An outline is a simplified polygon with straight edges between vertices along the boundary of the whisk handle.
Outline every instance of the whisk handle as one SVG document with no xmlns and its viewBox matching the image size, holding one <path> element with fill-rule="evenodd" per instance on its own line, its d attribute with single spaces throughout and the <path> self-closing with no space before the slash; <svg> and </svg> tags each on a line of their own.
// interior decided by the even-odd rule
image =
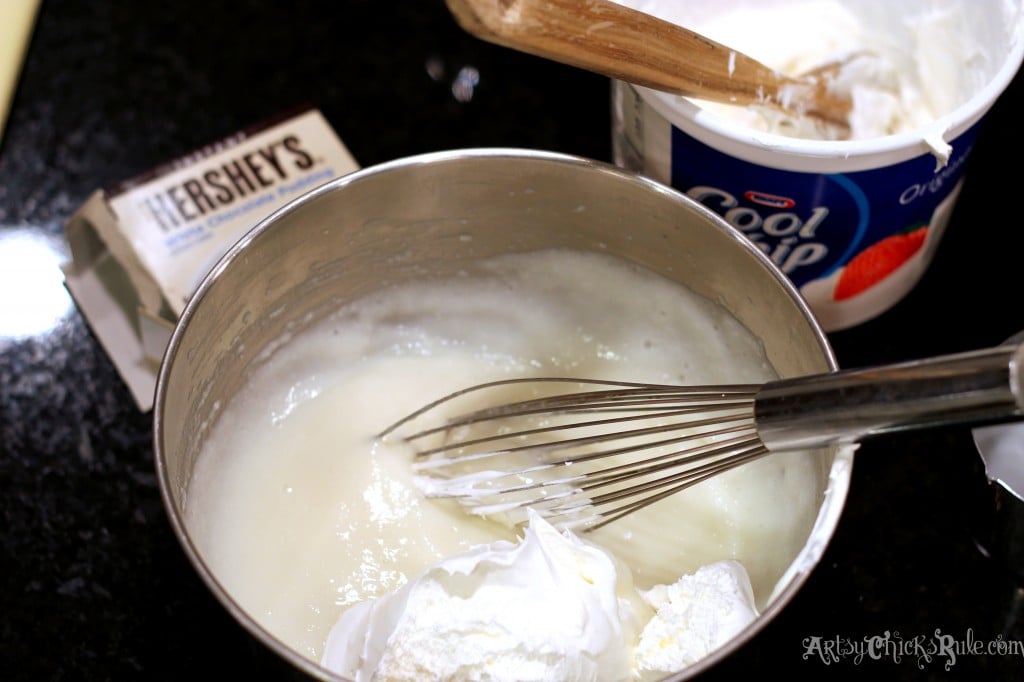
<svg viewBox="0 0 1024 682">
<path fill-rule="evenodd" d="M 880 366 L 786 379 L 766 383 L 756 396 L 754 407 L 758 433 L 767 448 L 776 451 L 858 442 L 873 435 L 962 422 L 998 422 L 1024 415 L 1024 344 L 1011 345 Z"/>
</svg>

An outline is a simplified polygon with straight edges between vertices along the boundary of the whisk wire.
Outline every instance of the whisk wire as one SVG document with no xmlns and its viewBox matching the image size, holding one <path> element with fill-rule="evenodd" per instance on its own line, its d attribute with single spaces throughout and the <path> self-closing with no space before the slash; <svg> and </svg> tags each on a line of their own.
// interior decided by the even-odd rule
<svg viewBox="0 0 1024 682">
<path fill-rule="evenodd" d="M 542 508 L 548 516 L 575 527 L 593 527 L 660 499 L 723 471 L 729 460 L 763 455 L 767 451 L 756 437 L 752 407 L 757 385 L 735 385 L 697 390 L 683 387 L 609 382 L 613 388 L 567 392 L 517 400 L 473 410 L 403 437 L 417 446 L 413 471 L 432 480 L 432 497 L 453 497 L 477 514 L 525 515 L 525 507 Z M 387 431 L 473 391 L 508 388 L 524 380 L 501 380 L 448 395 Z M 555 378 L 543 380 L 547 384 L 593 384 L 605 382 Z M 496 470 L 486 469 L 493 460 Z"/>
<path fill-rule="evenodd" d="M 768 451 L 752 433 L 696 449 L 680 451 L 644 460 L 561 478 L 537 481 L 514 486 L 503 487 L 496 491 L 456 497 L 474 511 L 487 514 L 501 512 L 518 522 L 525 520 L 525 507 L 540 509 L 551 522 L 564 527 L 593 530 L 666 497 L 674 494 L 744 463 L 766 455 Z M 638 478 L 639 482 L 623 487 L 618 486 Z M 531 496 L 520 496 L 524 492 L 536 492 Z M 666 474 L 655 478 L 649 478 L 653 474 Z M 609 487 L 608 492 L 598 492 Z"/>
<path fill-rule="evenodd" d="M 756 439 L 744 446 L 721 454 L 721 459 L 680 473 L 611 493 L 593 497 L 589 503 L 577 508 L 549 509 L 549 520 L 557 525 L 579 529 L 594 530 L 636 511 L 732 469 L 740 465 L 767 455 L 769 451 Z M 595 510 L 621 500 L 631 500 L 617 507 L 606 508 L 595 514 L 581 518 L 581 513 L 591 508 Z"/>
<path fill-rule="evenodd" d="M 539 427 L 519 430 L 504 430 L 474 439 L 447 441 L 435 447 L 422 449 L 415 454 L 418 459 L 425 460 L 435 455 L 497 442 L 526 441 L 520 444 L 467 454 L 455 455 L 445 463 L 450 465 L 453 461 L 464 462 L 528 450 L 533 451 L 547 463 L 567 463 L 625 453 L 714 435 L 752 418 L 749 410 L 719 417 L 707 417 L 708 408 L 693 407 L 659 414 L 659 419 L 705 415 L 705 419 L 691 419 L 681 422 L 672 422 L 622 431 L 606 432 L 561 439 L 540 444 L 529 438 L 551 432 L 563 433 L 583 429 L 592 430 L 596 428 L 650 419 L 650 415 L 646 414 L 569 423 L 558 422 Z M 642 439 L 670 432 L 678 432 L 681 428 L 706 430 L 655 441 L 646 441 L 638 444 L 593 453 L 588 457 L 567 455 L 559 458 L 554 453 L 577 447 L 618 439 Z M 406 439 L 411 442 L 436 433 L 439 429 L 432 429 L 428 432 L 419 432 Z M 484 420 L 475 420 L 468 423 L 477 424 Z M 468 422 L 460 421 L 460 425 L 466 426 Z"/>
<path fill-rule="evenodd" d="M 491 419 L 519 414 L 551 412 L 556 406 L 564 410 L 572 409 L 594 411 L 597 407 L 596 398 L 616 399 L 603 406 L 610 409 L 622 409 L 626 401 L 632 401 L 634 407 L 640 407 L 639 401 L 649 400 L 652 395 L 663 397 L 673 396 L 675 400 L 693 403 L 712 398 L 742 402 L 751 398 L 761 386 L 754 384 L 728 385 L 711 387 L 706 391 L 698 391 L 679 386 L 563 377 L 547 377 L 525 378 L 520 377 L 483 383 L 452 392 L 427 404 L 390 425 L 378 434 L 378 438 L 384 438 L 406 424 L 429 412 L 470 394 L 523 384 L 540 385 L 553 385 L 568 384 L 616 386 L 616 390 L 565 393 L 501 404 L 469 412 L 459 417 L 450 418 L 439 426 L 423 430 L 404 439 L 408 440 L 428 435 L 487 418 Z"/>
<path fill-rule="evenodd" d="M 743 385 L 679 386 L 557 377 L 507 379 L 465 388 L 426 405 L 381 432 L 381 438 L 410 430 L 420 418 L 455 413 L 454 400 L 464 398 L 489 407 L 472 409 L 406 436 L 419 452 L 413 464 L 419 476 L 429 480 L 428 495 L 455 497 L 475 514 L 520 513 L 520 524 L 526 516 L 524 507 L 534 508 L 561 527 L 597 528 L 719 474 L 771 453 L 857 443 L 870 436 L 937 425 L 1024 420 L 1024 344 L 1008 343 L 998 347 L 860 369 L 835 371 Z"/>
</svg>

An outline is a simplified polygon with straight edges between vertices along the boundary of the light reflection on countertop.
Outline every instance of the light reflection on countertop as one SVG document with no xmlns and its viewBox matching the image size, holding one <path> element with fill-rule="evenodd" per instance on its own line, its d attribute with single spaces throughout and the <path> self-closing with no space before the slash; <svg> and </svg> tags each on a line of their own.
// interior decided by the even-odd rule
<svg viewBox="0 0 1024 682">
<path fill-rule="evenodd" d="M 28 226 L 0 227 L 0 338 L 18 339 L 44 334 L 58 325 L 72 310 L 72 299 L 63 285 L 63 275 L 60 266 L 67 259 L 68 249 L 63 239 L 37 227 Z"/>
</svg>

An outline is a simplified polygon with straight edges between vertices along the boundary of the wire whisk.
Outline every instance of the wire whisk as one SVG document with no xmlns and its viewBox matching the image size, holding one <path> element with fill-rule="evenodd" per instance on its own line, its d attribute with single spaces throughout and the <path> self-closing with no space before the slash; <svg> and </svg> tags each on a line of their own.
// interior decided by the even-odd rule
<svg viewBox="0 0 1024 682">
<path fill-rule="evenodd" d="M 514 378 L 468 387 L 428 404 L 382 431 L 381 438 L 403 438 L 417 450 L 413 466 L 419 483 L 429 497 L 455 498 L 473 514 L 503 517 L 512 524 L 524 524 L 530 507 L 557 527 L 590 531 L 696 484 L 772 453 L 856 443 L 886 433 L 961 423 L 989 423 L 1016 420 L 1024 417 L 1024 344 L 1006 344 L 992 348 L 885 365 L 776 380 L 760 384 L 697 386 L 662 385 L 564 377 Z M 458 401 L 470 401 L 474 408 L 458 413 Z"/>
</svg>

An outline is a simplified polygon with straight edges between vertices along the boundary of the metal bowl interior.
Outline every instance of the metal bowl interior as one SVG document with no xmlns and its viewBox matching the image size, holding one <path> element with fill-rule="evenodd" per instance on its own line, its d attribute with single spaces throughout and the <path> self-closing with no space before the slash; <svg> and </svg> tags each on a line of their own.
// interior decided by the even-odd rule
<svg viewBox="0 0 1024 682">
<path fill-rule="evenodd" d="M 322 186 L 272 214 L 236 244 L 207 276 L 187 306 L 173 334 L 158 377 L 154 413 L 155 463 L 164 504 L 175 532 L 196 571 L 218 599 L 243 627 L 300 671 L 314 678 L 333 679 L 329 674 L 270 635 L 232 600 L 191 540 L 183 516 L 192 471 L 205 437 L 234 396 L 245 390 L 247 378 L 278 347 L 343 304 L 376 289 L 411 280 L 473 270 L 475 261 L 492 255 L 560 247 L 615 254 L 679 282 L 725 307 L 761 339 L 780 376 L 835 370 L 837 365 L 826 337 L 788 280 L 745 238 L 710 211 L 674 190 L 606 164 L 560 154 L 516 149 L 476 149 L 420 155 L 368 168 Z M 831 450 L 820 457 L 820 513 L 803 549 L 760 619 L 732 643 L 675 678 L 689 678 L 733 652 L 771 620 L 801 586 L 831 538 L 846 498 L 852 454 Z"/>
</svg>

